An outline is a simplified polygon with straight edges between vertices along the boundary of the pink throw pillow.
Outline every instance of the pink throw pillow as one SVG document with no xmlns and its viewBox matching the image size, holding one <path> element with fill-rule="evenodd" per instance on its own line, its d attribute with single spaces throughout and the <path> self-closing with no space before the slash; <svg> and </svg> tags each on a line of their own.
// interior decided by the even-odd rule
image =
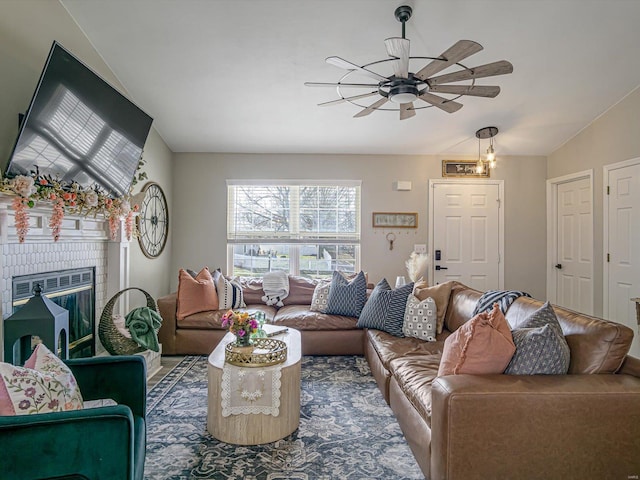
<svg viewBox="0 0 640 480">
<path fill-rule="evenodd" d="M 21 415 L 83 409 L 83 400 L 78 386 L 70 369 L 43 344 L 38 344 L 23 368 L 6 363 L 0 363 L 0 415 Z"/>
<path fill-rule="evenodd" d="M 438 376 L 457 374 L 500 374 L 504 372 L 515 352 L 515 346 L 509 326 L 497 303 L 495 303 L 491 311 L 480 313 L 463 325 L 445 340 L 442 358 L 439 369 Z"/>
<path fill-rule="evenodd" d="M 193 314 L 206 311 L 219 310 L 219 301 L 213 279 L 207 267 L 204 267 L 194 278 L 182 268 L 179 272 L 179 283 L 177 295 L 177 307 L 176 318 L 181 321 L 186 317 Z"/>
</svg>

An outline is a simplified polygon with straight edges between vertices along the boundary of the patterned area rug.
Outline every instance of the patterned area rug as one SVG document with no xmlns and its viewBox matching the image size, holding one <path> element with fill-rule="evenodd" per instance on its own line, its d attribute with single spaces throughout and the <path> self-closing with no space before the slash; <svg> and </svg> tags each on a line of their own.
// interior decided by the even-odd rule
<svg viewBox="0 0 640 480">
<path fill-rule="evenodd" d="M 302 383 L 300 427 L 291 435 L 276 442 L 258 446 L 236 446 L 217 441 L 206 430 L 207 396 L 207 357 L 188 356 L 148 393 L 148 437 L 145 478 L 149 480 L 207 479 L 244 480 L 309 480 L 420 479 L 424 478 L 406 442 L 391 410 L 386 404 L 371 374 L 364 358 L 352 356 L 302 357 Z"/>
</svg>

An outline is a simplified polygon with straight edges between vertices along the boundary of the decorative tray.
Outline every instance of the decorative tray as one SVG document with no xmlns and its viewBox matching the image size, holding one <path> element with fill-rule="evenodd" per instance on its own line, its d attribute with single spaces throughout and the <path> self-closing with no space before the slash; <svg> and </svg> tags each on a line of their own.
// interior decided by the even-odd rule
<svg viewBox="0 0 640 480">
<path fill-rule="evenodd" d="M 232 365 L 246 367 L 265 367 L 285 362 L 287 358 L 287 344 L 283 341 L 271 338 L 255 338 L 251 346 L 237 346 L 234 342 L 228 343 L 225 347 L 225 361 Z"/>
</svg>

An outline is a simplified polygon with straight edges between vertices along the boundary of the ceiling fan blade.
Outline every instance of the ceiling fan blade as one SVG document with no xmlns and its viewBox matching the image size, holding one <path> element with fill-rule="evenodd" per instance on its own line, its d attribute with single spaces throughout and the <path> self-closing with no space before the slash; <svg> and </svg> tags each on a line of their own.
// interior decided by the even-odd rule
<svg viewBox="0 0 640 480">
<path fill-rule="evenodd" d="M 425 92 L 418 96 L 418 98 L 448 113 L 453 113 L 459 110 L 463 105 L 457 102 L 450 100 Z"/>
<path fill-rule="evenodd" d="M 333 101 L 325 102 L 317 105 L 320 106 L 329 106 L 338 104 L 352 100 L 354 100 L 364 98 L 378 94 L 378 91 L 374 91 L 369 93 L 341 98 Z"/>
<path fill-rule="evenodd" d="M 386 49 L 389 56 L 399 58 L 393 65 L 395 76 L 401 78 L 408 78 L 409 58 L 410 41 L 405 38 L 393 37 L 385 40 Z"/>
<path fill-rule="evenodd" d="M 482 50 L 484 48 L 479 43 L 468 40 L 460 40 L 439 56 L 444 60 L 434 60 L 420 70 L 414 75 L 419 79 L 424 80 L 458 62 Z"/>
<path fill-rule="evenodd" d="M 389 101 L 387 97 L 383 97 L 368 107 L 365 108 L 356 114 L 354 117 L 355 118 L 363 117 L 368 115 L 374 111 L 382 106 Z"/>
<path fill-rule="evenodd" d="M 427 82 L 430 86 L 439 85 L 445 83 L 455 82 L 478 78 L 508 74 L 513 72 L 513 65 L 507 61 L 503 60 L 500 61 L 475 67 L 428 79 Z"/>
<path fill-rule="evenodd" d="M 304 86 L 317 87 L 337 87 L 360 88 L 377 88 L 379 84 L 370 84 L 348 83 L 333 83 L 311 82 L 305 82 Z"/>
<path fill-rule="evenodd" d="M 407 103 L 401 104 L 400 109 L 400 120 L 404 120 L 412 117 L 416 115 L 412 101 Z"/>
<path fill-rule="evenodd" d="M 341 68 L 349 70 L 357 70 L 363 74 L 368 76 L 379 81 L 387 81 L 387 78 L 374 72 L 362 67 L 347 61 L 339 57 L 333 56 L 327 58 L 326 61 L 328 63 Z"/>
<path fill-rule="evenodd" d="M 455 85 L 435 85 L 429 88 L 429 92 L 442 93 L 448 93 L 452 94 L 495 98 L 500 92 L 500 86 L 481 86 L 473 85 L 475 86 Z"/>
</svg>

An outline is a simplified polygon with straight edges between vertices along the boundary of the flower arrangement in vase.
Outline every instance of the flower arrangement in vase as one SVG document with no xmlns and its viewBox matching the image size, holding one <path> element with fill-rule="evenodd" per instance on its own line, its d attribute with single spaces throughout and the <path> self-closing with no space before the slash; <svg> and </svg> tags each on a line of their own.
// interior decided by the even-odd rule
<svg viewBox="0 0 640 480">
<path fill-rule="evenodd" d="M 251 335 L 257 332 L 259 328 L 259 324 L 255 317 L 247 312 L 235 312 L 232 310 L 228 310 L 222 317 L 222 327 L 227 329 L 236 336 L 236 346 L 249 346 L 251 343 Z"/>
</svg>

